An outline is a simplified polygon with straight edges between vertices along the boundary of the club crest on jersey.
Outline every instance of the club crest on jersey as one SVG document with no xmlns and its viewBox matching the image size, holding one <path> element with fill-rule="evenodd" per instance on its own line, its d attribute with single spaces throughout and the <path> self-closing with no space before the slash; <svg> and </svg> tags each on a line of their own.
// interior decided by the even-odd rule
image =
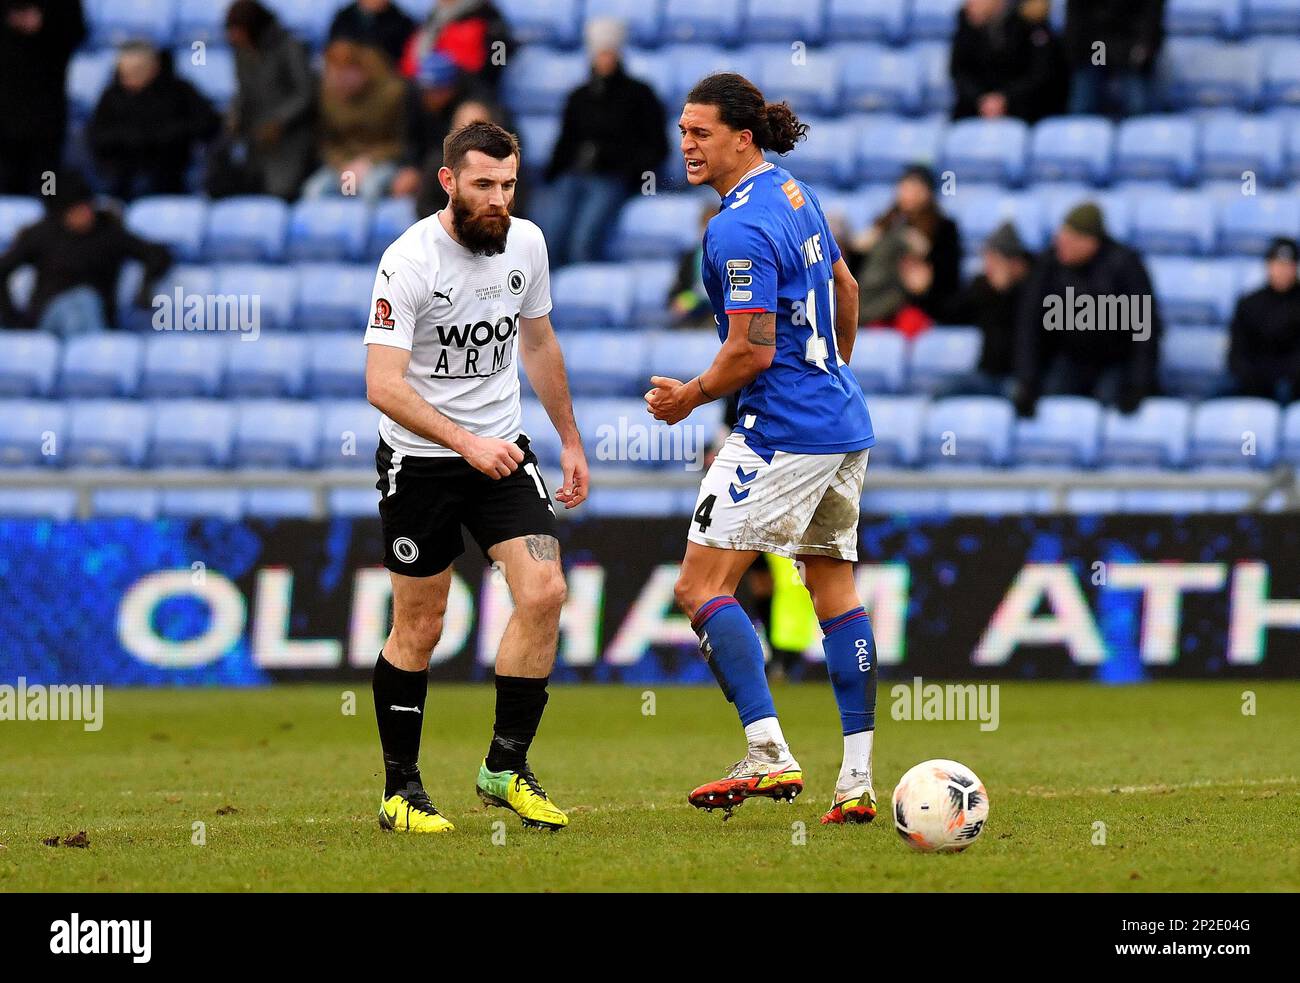
<svg viewBox="0 0 1300 983">
<path fill-rule="evenodd" d="M 392 317 L 392 308 L 390 302 L 386 299 L 381 297 L 376 300 L 374 316 L 372 323 L 372 327 L 392 330 L 394 327 L 394 320 Z"/>
<path fill-rule="evenodd" d="M 752 300 L 752 291 L 747 289 L 752 283 L 752 276 L 749 272 L 752 268 L 752 261 L 745 259 L 729 259 L 726 263 L 727 278 L 730 286 L 731 300 L 735 302 L 744 302 Z"/>
<path fill-rule="evenodd" d="M 523 291 L 526 285 L 526 277 L 522 271 L 515 269 L 510 272 L 507 281 L 507 286 L 510 292 L 515 295 L 520 295 Z"/>
</svg>

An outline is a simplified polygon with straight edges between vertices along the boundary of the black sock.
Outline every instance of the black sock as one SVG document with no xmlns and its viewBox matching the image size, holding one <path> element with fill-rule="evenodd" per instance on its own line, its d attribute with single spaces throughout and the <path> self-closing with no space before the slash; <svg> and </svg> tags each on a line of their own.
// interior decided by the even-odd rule
<svg viewBox="0 0 1300 983">
<path fill-rule="evenodd" d="M 495 679 L 496 691 L 496 717 L 493 736 L 486 759 L 488 771 L 498 772 L 506 770 L 522 771 L 526 768 L 527 754 L 548 700 L 546 689 L 549 677 L 533 678 L 496 675 Z"/>
<path fill-rule="evenodd" d="M 374 671 L 372 684 L 376 714 L 385 767 L 385 798 L 405 789 L 410 782 L 421 783 L 418 760 L 427 689 L 427 670 L 409 671 L 400 669 L 386 660 L 381 652 Z"/>
</svg>

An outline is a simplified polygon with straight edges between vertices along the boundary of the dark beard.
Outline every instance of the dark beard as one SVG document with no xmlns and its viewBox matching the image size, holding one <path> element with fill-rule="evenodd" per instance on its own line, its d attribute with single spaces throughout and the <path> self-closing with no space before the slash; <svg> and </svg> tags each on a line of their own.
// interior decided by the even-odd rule
<svg viewBox="0 0 1300 983">
<path fill-rule="evenodd" d="M 452 213 L 453 228 L 457 238 L 463 246 L 476 255 L 493 256 L 504 252 L 510 225 L 510 217 L 508 213 L 502 218 L 490 217 L 479 219 L 474 218 L 471 210 L 455 197 L 450 202 Z"/>
</svg>

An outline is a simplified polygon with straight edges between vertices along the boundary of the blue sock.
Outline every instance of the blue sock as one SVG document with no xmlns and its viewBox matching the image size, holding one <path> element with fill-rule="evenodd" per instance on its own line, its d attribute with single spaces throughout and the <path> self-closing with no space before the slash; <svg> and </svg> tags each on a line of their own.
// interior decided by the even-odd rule
<svg viewBox="0 0 1300 983">
<path fill-rule="evenodd" d="M 874 730 L 878 672 L 875 646 L 869 618 L 861 606 L 820 623 L 824 634 L 823 647 L 826 663 L 841 716 L 844 736 Z"/>
<path fill-rule="evenodd" d="M 691 625 L 700 638 L 701 648 L 728 701 L 735 704 L 743 726 L 767 717 L 775 717 L 776 713 L 765 674 L 762 647 L 752 623 L 733 596 L 719 596 L 709 600 L 699 608 Z"/>
</svg>

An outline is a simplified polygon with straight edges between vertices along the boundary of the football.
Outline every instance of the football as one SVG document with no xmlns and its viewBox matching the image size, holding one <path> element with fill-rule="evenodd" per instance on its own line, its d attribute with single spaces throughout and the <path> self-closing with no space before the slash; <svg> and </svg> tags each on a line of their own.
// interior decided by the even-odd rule
<svg viewBox="0 0 1300 983">
<path fill-rule="evenodd" d="M 972 844 L 981 833 L 989 816 L 989 799 L 983 783 L 969 768 L 953 760 L 934 759 L 917 764 L 902 776 L 893 793 L 893 810 L 895 826 L 900 836 L 907 845 L 920 852 L 960 852 Z"/>
</svg>

